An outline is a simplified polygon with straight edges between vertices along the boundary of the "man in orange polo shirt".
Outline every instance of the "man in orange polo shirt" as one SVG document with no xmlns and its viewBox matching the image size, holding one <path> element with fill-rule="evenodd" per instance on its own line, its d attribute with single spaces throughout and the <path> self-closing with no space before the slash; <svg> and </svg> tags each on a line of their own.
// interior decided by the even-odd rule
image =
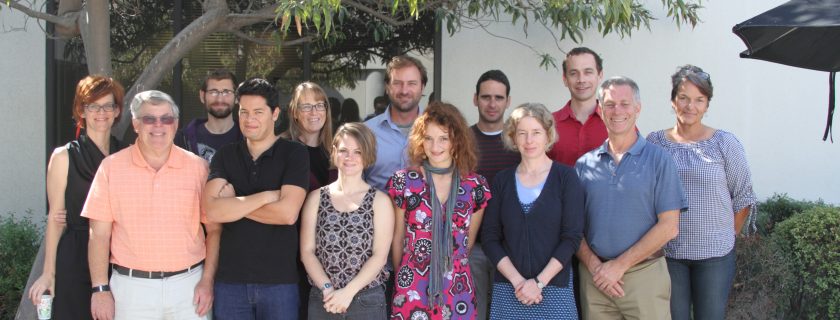
<svg viewBox="0 0 840 320">
<path fill-rule="evenodd" d="M 553 113 L 558 139 L 548 153 L 549 158 L 574 168 L 576 160 L 585 153 L 601 145 L 607 137 L 607 131 L 604 124 L 599 115 L 599 104 L 595 93 L 603 77 L 603 67 L 602 60 L 598 54 L 586 47 L 580 47 L 570 50 L 562 64 L 563 70 L 563 83 L 569 90 L 571 98 L 562 109 Z"/>
<path fill-rule="evenodd" d="M 213 299 L 213 281 L 217 258 L 220 228 L 218 224 L 207 222 L 200 206 L 201 193 L 208 173 L 207 165 L 202 158 L 172 145 L 178 122 L 178 108 L 170 96 L 162 92 L 153 90 L 138 93 L 131 102 L 132 123 L 138 137 L 134 145 L 110 156 L 103 161 L 93 181 L 82 215 L 90 219 L 89 260 L 92 284 L 91 310 L 94 319 L 208 319 Z M 108 276 L 109 262 L 113 272 L 109 281 Z"/>
</svg>

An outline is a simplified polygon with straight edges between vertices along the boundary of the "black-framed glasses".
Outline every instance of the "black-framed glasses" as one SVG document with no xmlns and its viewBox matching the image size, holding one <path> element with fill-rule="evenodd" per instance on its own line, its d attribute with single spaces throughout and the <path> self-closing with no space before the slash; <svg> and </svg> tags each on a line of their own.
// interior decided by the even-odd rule
<svg viewBox="0 0 840 320">
<path fill-rule="evenodd" d="M 165 115 L 160 117 L 148 116 L 142 116 L 140 119 L 144 125 L 153 125 L 159 122 L 163 125 L 170 125 L 174 124 L 177 118 L 173 116 L 169 115 Z"/>
<path fill-rule="evenodd" d="M 213 97 L 218 97 L 220 96 L 225 97 L 230 96 L 234 94 L 234 91 L 227 89 L 225 89 L 220 91 L 216 89 L 213 89 L 206 91 L 206 93 Z"/>
<path fill-rule="evenodd" d="M 90 103 L 90 104 L 85 105 L 85 110 L 89 112 L 96 112 L 100 111 L 107 112 L 114 112 L 118 106 L 114 103 L 106 103 L 102 105 L 99 105 L 94 103 Z"/>
<path fill-rule="evenodd" d="M 326 111 L 326 104 L 322 102 L 321 103 L 311 104 L 303 104 L 299 106 L 299 109 L 303 112 L 310 112 L 313 110 L 319 111 L 321 112 Z"/>
</svg>

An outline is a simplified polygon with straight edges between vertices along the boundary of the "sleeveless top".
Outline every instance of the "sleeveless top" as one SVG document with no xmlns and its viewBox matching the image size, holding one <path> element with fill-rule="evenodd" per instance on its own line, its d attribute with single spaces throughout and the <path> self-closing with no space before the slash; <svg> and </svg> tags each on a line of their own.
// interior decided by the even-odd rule
<svg viewBox="0 0 840 320">
<path fill-rule="evenodd" d="M 323 186 L 320 190 L 320 199 L 317 217 L 315 241 L 316 245 L 315 254 L 334 287 L 338 289 L 344 288 L 359 272 L 362 267 L 373 254 L 374 227 L 372 206 L 376 191 L 372 186 L 363 197 L 362 205 L 355 210 L 347 212 L 338 211 L 333 205 L 328 186 Z M 389 273 L 384 267 L 374 280 L 364 288 L 372 288 L 384 284 L 388 278 Z"/>
<path fill-rule="evenodd" d="M 65 204 L 67 229 L 70 230 L 88 232 L 88 219 L 80 216 L 84 204 L 93 179 L 101 162 L 105 157 L 93 141 L 85 135 L 81 134 L 78 139 L 70 142 L 66 146 L 69 158 L 67 184 L 65 190 Z M 124 148 L 124 145 L 111 135 L 109 143 L 109 153 L 113 154 Z"/>
</svg>

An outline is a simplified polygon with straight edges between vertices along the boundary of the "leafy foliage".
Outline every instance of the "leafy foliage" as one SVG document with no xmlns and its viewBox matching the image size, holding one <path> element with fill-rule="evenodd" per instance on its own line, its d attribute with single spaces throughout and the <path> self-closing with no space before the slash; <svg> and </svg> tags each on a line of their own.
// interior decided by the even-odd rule
<svg viewBox="0 0 840 320">
<path fill-rule="evenodd" d="M 16 219 L 10 212 L 7 217 L 0 217 L 0 319 L 13 319 L 27 281 L 39 244 L 41 236 L 39 230 L 32 221 L 27 218 Z"/>
<path fill-rule="evenodd" d="M 351 8 L 364 12 L 383 23 L 396 27 L 413 24 L 427 13 L 432 12 L 436 21 L 441 23 L 450 35 L 459 31 L 464 24 L 477 25 L 484 28 L 489 21 L 500 21 L 505 16 L 510 17 L 512 24 L 521 23 L 523 32 L 527 35 L 528 26 L 534 23 L 541 25 L 554 34 L 559 49 L 559 41 L 568 38 L 576 42 L 581 42 L 585 30 L 595 27 L 603 35 L 615 33 L 622 37 L 629 35 L 643 26 L 649 29 L 653 15 L 637 0 L 522 0 L 518 1 L 502 0 L 426 0 L 360 1 L 322 0 L 303 1 L 290 0 L 279 0 L 277 15 L 281 30 L 285 35 L 294 23 L 296 31 L 301 35 L 302 25 L 308 23 L 315 28 L 315 33 L 324 39 L 339 37 L 335 32 L 345 21 L 346 12 Z M 688 24 L 694 26 L 700 21 L 697 12 L 701 7 L 700 1 L 662 0 L 663 6 L 668 9 L 667 15 L 675 21 L 677 25 Z M 521 42 L 511 39 L 516 42 L 530 47 L 540 59 L 540 65 L 547 68 L 557 66 L 555 58 Z M 374 31 L 375 38 L 380 31 Z"/>
<path fill-rule="evenodd" d="M 778 223 L 787 219 L 796 214 L 806 211 L 815 207 L 826 206 L 822 200 L 815 201 L 797 200 L 792 199 L 786 194 L 774 194 L 769 198 L 758 206 L 758 212 L 756 224 L 759 234 L 766 235 L 770 235 Z"/>
<path fill-rule="evenodd" d="M 775 242 L 784 254 L 787 260 L 793 264 L 796 281 L 791 292 L 790 301 L 792 314 L 795 318 L 822 319 L 840 319 L 840 208 L 820 206 L 809 209 L 778 224 L 773 236 Z"/>
</svg>

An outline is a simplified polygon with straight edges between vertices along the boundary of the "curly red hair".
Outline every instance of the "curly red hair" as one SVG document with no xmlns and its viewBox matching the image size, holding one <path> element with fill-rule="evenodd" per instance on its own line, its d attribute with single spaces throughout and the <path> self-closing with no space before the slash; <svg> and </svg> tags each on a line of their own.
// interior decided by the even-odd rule
<svg viewBox="0 0 840 320">
<path fill-rule="evenodd" d="M 464 117 L 456 107 L 449 103 L 437 102 L 432 102 L 425 110 L 423 114 L 416 119 L 408 139 L 409 144 L 407 149 L 409 161 L 415 165 L 421 165 L 426 156 L 423 144 L 426 128 L 429 123 L 433 123 L 444 128 L 448 132 L 452 147 L 451 151 L 454 165 L 463 175 L 474 171 L 477 165 L 476 144 L 473 134 L 471 133 Z"/>
</svg>

